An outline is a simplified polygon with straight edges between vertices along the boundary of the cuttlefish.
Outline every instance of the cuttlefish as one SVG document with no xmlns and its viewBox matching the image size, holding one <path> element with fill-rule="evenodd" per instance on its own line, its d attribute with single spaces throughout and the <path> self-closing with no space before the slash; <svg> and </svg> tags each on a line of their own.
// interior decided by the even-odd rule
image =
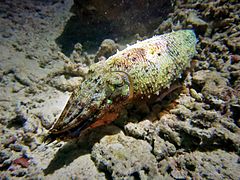
<svg viewBox="0 0 240 180">
<path fill-rule="evenodd" d="M 157 95 L 161 94 L 162 90 L 169 88 L 172 83 L 180 77 L 183 72 L 189 65 L 192 58 L 196 52 L 195 46 L 197 41 L 195 34 L 192 30 L 180 30 L 173 32 L 155 36 L 149 39 L 144 40 L 132 45 L 110 57 L 106 60 L 91 65 L 89 72 L 86 78 L 82 83 L 80 87 L 73 92 L 59 118 L 53 125 L 49 131 L 48 138 L 64 140 L 78 137 L 83 131 L 97 127 L 106 124 L 110 123 L 119 117 L 119 112 L 129 103 L 143 99 L 152 95 Z"/>
</svg>

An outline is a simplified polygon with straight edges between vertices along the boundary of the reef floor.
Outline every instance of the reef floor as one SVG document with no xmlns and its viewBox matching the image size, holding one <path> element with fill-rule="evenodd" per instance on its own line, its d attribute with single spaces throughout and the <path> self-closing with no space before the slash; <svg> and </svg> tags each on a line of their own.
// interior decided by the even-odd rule
<svg viewBox="0 0 240 180">
<path fill-rule="evenodd" d="M 238 180 L 240 176 L 240 43 L 240 3 L 236 0 L 200 0 L 181 0 L 174 3 L 172 12 L 167 15 L 164 21 L 149 34 L 161 34 L 181 29 L 193 29 L 198 37 L 197 54 L 193 60 L 193 66 L 183 83 L 183 88 L 170 94 L 161 101 L 150 105 L 143 103 L 126 107 L 120 118 L 110 125 L 95 129 L 77 140 L 66 142 L 55 142 L 48 144 L 41 142 L 54 121 L 58 118 L 68 99 L 71 91 L 80 85 L 88 71 L 89 65 L 97 61 L 108 57 L 119 49 L 125 48 L 127 44 L 117 42 L 116 39 L 105 39 L 94 53 L 86 52 L 83 46 L 79 43 L 74 44 L 74 50 L 68 57 L 63 54 L 60 46 L 56 40 L 64 31 L 73 14 L 70 11 L 74 1 L 46 1 L 13 0 L 13 1 L 0 1 L 0 132 L 0 179 L 146 179 L 229 179 Z M 142 37 L 137 36 L 130 41 L 134 42 Z"/>
</svg>

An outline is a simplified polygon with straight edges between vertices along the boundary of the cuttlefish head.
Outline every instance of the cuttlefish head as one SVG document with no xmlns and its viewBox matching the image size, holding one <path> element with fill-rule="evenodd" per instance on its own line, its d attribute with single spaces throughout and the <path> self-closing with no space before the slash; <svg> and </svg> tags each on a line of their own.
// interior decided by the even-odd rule
<svg viewBox="0 0 240 180">
<path fill-rule="evenodd" d="M 53 125 L 49 131 L 48 139 L 52 141 L 56 139 L 63 140 L 72 139 L 79 136 L 82 131 L 96 127 L 105 124 L 109 123 L 116 119 L 118 116 L 119 111 L 122 106 L 132 99 L 133 95 L 133 87 L 131 77 L 127 73 L 120 71 L 111 71 L 97 68 L 93 68 L 90 72 L 88 76 L 82 84 L 80 88 L 74 92 L 73 92 L 59 118 Z"/>
</svg>

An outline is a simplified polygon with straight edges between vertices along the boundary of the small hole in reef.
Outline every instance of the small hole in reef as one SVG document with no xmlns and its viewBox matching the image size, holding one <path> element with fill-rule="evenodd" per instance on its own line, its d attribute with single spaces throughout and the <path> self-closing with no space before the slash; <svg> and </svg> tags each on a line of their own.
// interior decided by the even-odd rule
<svg viewBox="0 0 240 180">
<path fill-rule="evenodd" d="M 23 127 L 25 122 L 26 122 L 26 120 L 23 116 L 19 115 L 17 116 L 8 123 L 7 128 L 12 128 L 13 127 L 17 129 L 22 128 Z"/>
</svg>

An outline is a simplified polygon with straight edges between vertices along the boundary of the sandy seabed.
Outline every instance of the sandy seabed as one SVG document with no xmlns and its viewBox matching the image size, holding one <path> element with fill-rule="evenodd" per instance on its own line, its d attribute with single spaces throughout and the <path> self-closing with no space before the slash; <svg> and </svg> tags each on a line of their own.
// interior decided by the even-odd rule
<svg viewBox="0 0 240 180">
<path fill-rule="evenodd" d="M 0 179 L 156 179 L 240 179 L 240 149 L 240 27 L 240 3 L 236 1 L 213 1 L 209 0 L 193 1 L 176 1 L 173 12 L 167 15 L 165 20 L 151 33 L 160 34 L 180 29 L 194 29 L 199 41 L 197 45 L 197 54 L 194 58 L 195 66 L 185 79 L 183 90 L 176 95 L 165 98 L 160 102 L 153 105 L 142 104 L 137 106 L 127 108 L 120 119 L 111 125 L 98 128 L 79 140 L 70 142 L 54 142 L 48 145 L 40 141 L 60 114 L 66 103 L 71 92 L 80 85 L 88 71 L 88 67 L 97 59 L 115 52 L 119 48 L 124 48 L 125 44 L 118 44 L 111 40 L 105 40 L 95 54 L 89 54 L 83 51 L 80 44 L 76 44 L 73 53 L 67 58 L 61 51 L 61 47 L 56 43 L 56 39 L 63 33 L 65 26 L 72 15 L 70 11 L 73 1 L 31 1 L 27 0 L 19 1 L 0 1 L 0 143 Z"/>
</svg>

